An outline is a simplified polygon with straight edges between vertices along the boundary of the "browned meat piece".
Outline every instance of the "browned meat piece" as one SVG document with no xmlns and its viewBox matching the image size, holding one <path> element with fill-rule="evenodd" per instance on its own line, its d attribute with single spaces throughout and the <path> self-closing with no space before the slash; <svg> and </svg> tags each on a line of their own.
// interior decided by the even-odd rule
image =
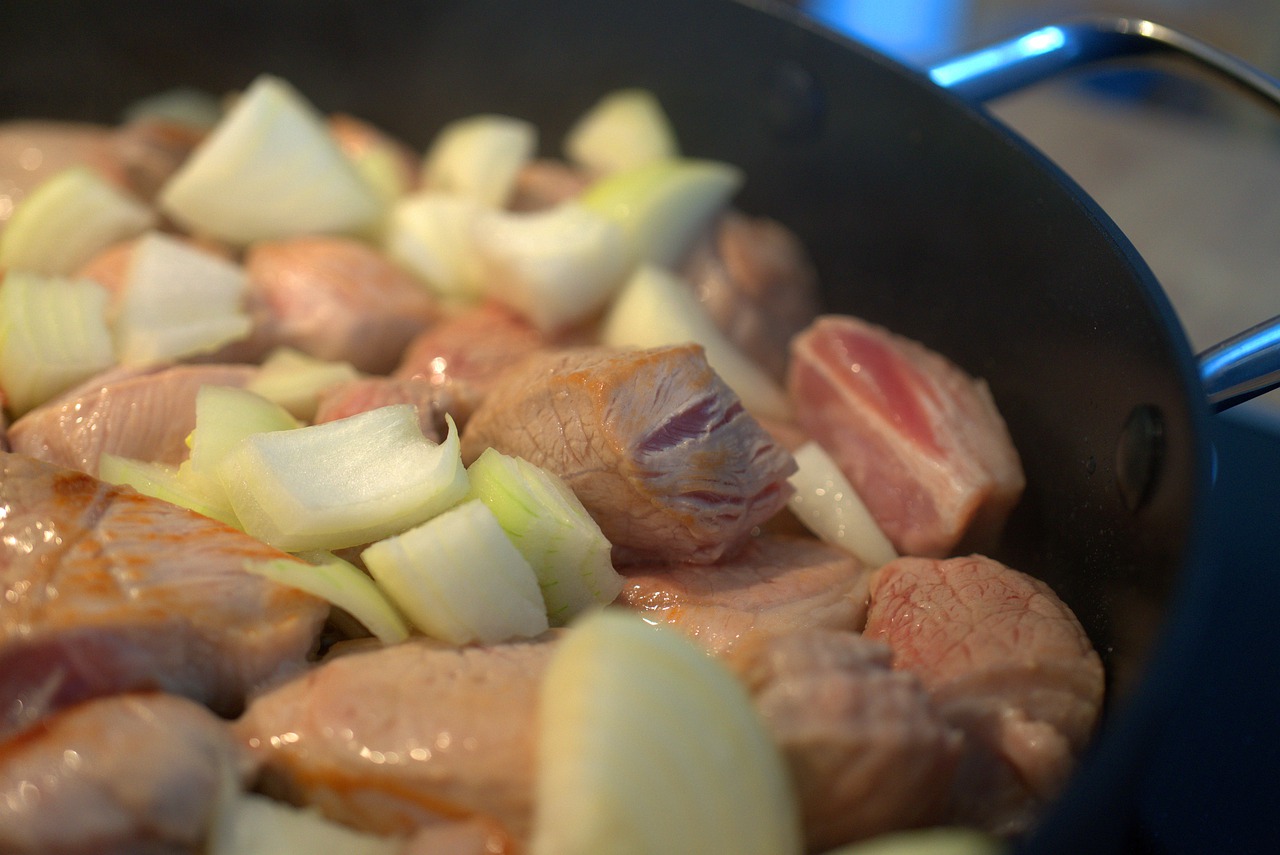
<svg viewBox="0 0 1280 855">
<path fill-rule="evenodd" d="M 317 805 L 330 818 L 378 833 L 407 833 L 420 825 L 471 818 L 498 823 L 518 840 L 527 837 L 532 814 L 535 715 L 539 683 L 555 645 L 546 640 L 481 647 L 450 647 L 418 637 L 400 645 L 353 652 L 331 658 L 306 674 L 255 699 L 234 729 L 262 758 L 265 788 L 294 802 Z"/>
<path fill-rule="evenodd" d="M 536 159 L 523 166 L 517 174 L 516 181 L 509 207 L 516 211 L 533 211 L 545 209 L 578 197 L 593 180 L 591 175 L 565 162 L 551 159 Z"/>
<path fill-rule="evenodd" d="M 743 679 L 775 742 L 781 747 L 798 789 L 807 849 L 816 852 L 885 832 L 944 821 L 962 741 L 961 733 L 948 725 L 934 709 L 918 678 L 890 668 L 890 649 L 849 632 L 808 630 L 771 638 L 755 637 L 725 659 Z"/>
<path fill-rule="evenodd" d="M 14 453 L 0 455 L 0 639 L 0 731 L 17 730 L 64 706 L 92 697 L 143 689 L 160 689 L 195 699 L 229 714 L 238 710 L 249 690 L 302 667 L 329 610 L 326 602 L 242 570 L 244 561 L 288 557 L 236 530 L 176 506 Z"/>
<path fill-rule="evenodd" d="M 201 853 L 226 779 L 246 784 L 252 770 L 250 755 L 234 739 L 228 724 L 194 702 L 170 695 L 144 694 L 114 697 L 81 704 L 48 719 L 39 726 L 0 745 L 0 851 L 14 855 L 134 855 L 140 853 Z"/>
<path fill-rule="evenodd" d="M 309 236 L 261 242 L 248 248 L 244 265 L 250 281 L 249 306 L 256 322 L 253 337 L 265 350 L 278 346 L 289 346 L 319 358 L 352 363 L 357 369 L 370 373 L 389 373 L 399 362 L 404 350 L 413 338 L 439 320 L 440 314 L 436 300 L 409 274 L 369 245 L 347 237 Z"/>
<path fill-rule="evenodd" d="M 791 489 L 786 479 L 796 470 L 794 460 L 757 423 L 707 363 L 700 347 L 688 345 L 636 351 L 582 348 L 531 356 L 503 375 L 463 430 L 463 458 L 471 461 L 487 447 L 524 458 L 559 475 L 575 493 L 613 545 L 615 565 L 679 562 L 712 563 L 737 549 L 756 526 L 773 516 L 787 501 Z"/>
<path fill-rule="evenodd" d="M 1073 768 L 1074 759 L 1094 730 L 1102 702 L 1104 678 L 1101 662 L 1072 611 L 1043 582 L 977 555 L 943 561 L 902 557 L 873 574 L 866 637 L 888 643 L 894 652 L 894 666 L 919 676 L 945 717 L 968 734 L 968 749 L 957 790 L 957 820 L 980 823 L 996 832 L 1022 831 L 1045 801 L 1055 795 Z"/>
<path fill-rule="evenodd" d="M 195 398 L 201 385 L 245 386 L 255 370 L 251 365 L 183 365 L 140 370 L 118 369 L 94 379 L 25 414 L 13 423 L 8 434 L 14 451 L 96 476 L 101 453 L 177 464 L 189 454 L 184 441 L 195 425 Z"/>
<path fill-rule="evenodd" d="M 393 376 L 400 378 L 425 378 L 434 385 L 451 390 L 454 407 L 449 411 L 461 428 L 504 371 L 528 355 L 544 349 L 549 345 L 540 332 L 525 320 L 497 302 L 485 302 L 447 319 L 421 334 L 410 344 Z"/>
<path fill-rule="evenodd" d="M 448 431 L 444 417 L 452 408 L 451 387 L 447 384 L 435 384 L 426 377 L 401 378 L 369 377 L 343 383 L 328 390 L 321 395 L 314 420 L 316 424 L 332 421 L 393 404 L 410 404 L 416 409 L 424 436 L 439 443 Z"/>
<path fill-rule="evenodd" d="M 751 539 L 740 552 L 715 564 L 644 565 L 622 568 L 626 581 L 618 603 L 643 612 L 647 620 L 666 622 L 687 634 L 714 653 L 723 654 L 754 638 L 779 636 L 810 628 L 822 628 L 861 631 L 866 617 L 869 570 L 848 553 L 813 539 L 764 535 Z"/>
<path fill-rule="evenodd" d="M 793 233 L 778 222 L 731 212 L 723 216 L 710 236 L 695 249 L 684 268 L 684 276 L 692 283 L 699 298 L 719 328 L 761 367 L 781 381 L 786 375 L 790 340 L 819 316 L 819 297 L 817 275 L 804 247 Z"/>
<path fill-rule="evenodd" d="M 833 457 L 900 554 L 944 557 L 962 542 L 977 549 L 998 532 L 1026 485 L 1020 461 L 1005 425 L 984 382 L 970 378 L 948 360 L 917 343 L 851 317 L 826 315 L 795 339 L 787 388 L 800 424 Z"/>
</svg>

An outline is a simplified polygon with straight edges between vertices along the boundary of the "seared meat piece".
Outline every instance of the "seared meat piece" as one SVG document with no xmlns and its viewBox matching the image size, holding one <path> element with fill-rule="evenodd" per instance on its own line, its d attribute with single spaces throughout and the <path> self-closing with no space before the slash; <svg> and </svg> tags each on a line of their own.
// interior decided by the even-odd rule
<svg viewBox="0 0 1280 855">
<path fill-rule="evenodd" d="M 393 404 L 410 404 L 415 408 L 424 436 L 439 443 L 448 431 L 444 416 L 452 410 L 453 397 L 447 384 L 436 385 L 424 377 L 401 378 L 379 377 L 368 377 L 342 383 L 325 391 L 320 397 L 314 419 L 316 424 L 332 421 Z"/>
<path fill-rule="evenodd" d="M 583 348 L 533 355 L 503 375 L 466 426 L 462 440 L 464 460 L 473 460 L 487 447 L 524 458 L 559 475 L 577 495 L 614 547 L 615 565 L 676 562 L 712 563 L 737 549 L 756 526 L 773 516 L 787 501 L 795 461 L 757 423 L 707 363 L 700 347 L 688 345 L 636 351 Z"/>
<path fill-rule="evenodd" d="M 419 826 L 473 817 L 498 823 L 518 839 L 527 837 L 532 810 L 535 715 L 539 682 L 555 645 L 546 640 L 481 647 L 450 647 L 417 636 L 404 644 L 333 656 L 312 671 L 255 699 L 234 727 L 243 740 L 262 757 L 265 788 L 294 802 L 316 805 L 333 819 L 378 833 L 407 833 Z"/>
<path fill-rule="evenodd" d="M 825 630 L 804 630 L 779 637 L 754 637 L 727 656 L 726 661 L 743 679 L 774 741 L 780 746 L 797 785 L 808 851 L 824 851 L 844 843 L 894 830 L 944 821 L 963 736 L 940 717 L 917 677 L 890 668 L 890 649 L 853 633 Z"/>
<path fill-rule="evenodd" d="M 408 347 L 399 366 L 392 375 L 398 378 L 423 378 L 435 386 L 447 389 L 453 398 L 450 413 L 461 428 L 503 372 L 529 355 L 548 347 L 547 341 L 531 324 L 499 303 L 490 301 L 480 304 L 446 320 L 419 335 Z"/>
<path fill-rule="evenodd" d="M 201 385 L 245 386 L 255 371 L 253 366 L 208 364 L 138 369 L 118 369 L 93 379 L 20 417 L 11 427 L 8 435 L 14 451 L 96 476 L 100 454 L 107 452 L 122 456 L 177 464 L 189 454 L 184 441 L 195 425 L 195 398 Z"/>
<path fill-rule="evenodd" d="M 682 273 L 692 283 L 698 297 L 720 329 L 752 359 L 781 382 L 786 374 L 790 340 L 819 316 L 818 278 L 804 247 L 793 233 L 776 221 L 730 212 L 720 219 L 713 232 L 694 250 Z"/>
<path fill-rule="evenodd" d="M 524 165 L 517 174 L 512 197 L 508 207 L 516 211 L 535 211 L 549 208 L 577 197 L 587 188 L 593 179 L 591 175 L 565 162 L 551 159 L 535 159 Z"/>
<path fill-rule="evenodd" d="M 1075 758 L 1095 728 L 1105 687 L 1102 663 L 1073 613 L 1044 582 L 977 555 L 943 561 L 902 557 L 873 574 L 866 637 L 888 643 L 894 652 L 894 667 L 918 675 L 947 719 L 966 732 L 968 749 L 957 788 L 957 820 L 981 824 L 996 832 L 1022 831 L 1045 801 L 1055 795 L 1073 768 Z"/>
<path fill-rule="evenodd" d="M 0 732 L 19 729 L 68 704 L 96 696 L 156 688 L 204 702 L 222 713 L 236 713 L 249 690 L 302 667 L 329 610 L 326 602 L 242 570 L 245 561 L 288 557 L 243 533 L 176 506 L 17 454 L 0 454 L 0 694 Z"/>
<path fill-rule="evenodd" d="M 228 724 L 194 702 L 164 694 L 139 694 L 89 701 L 44 720 L 40 725 L 0 745 L 0 851 L 14 855 L 134 855 L 140 853 L 202 853 L 220 793 L 227 780 L 246 784 L 252 770 L 250 755 L 234 739 Z"/>
<path fill-rule="evenodd" d="M 861 631 L 866 617 L 869 569 L 848 553 L 814 539 L 765 535 L 750 539 L 741 551 L 714 564 L 643 565 L 621 568 L 626 582 L 617 603 L 642 612 L 647 620 L 665 622 L 685 633 L 716 654 L 728 653 L 751 639 L 780 636 L 810 628 L 822 628 Z"/>
<path fill-rule="evenodd" d="M 155 117 L 146 117 L 123 125 L 113 131 L 112 148 L 124 177 L 126 187 L 140 198 L 149 202 L 153 200 L 161 188 L 206 136 L 206 130 L 183 123 Z"/>
<path fill-rule="evenodd" d="M 949 361 L 919 344 L 852 317 L 825 315 L 795 339 L 787 387 L 800 424 L 835 460 L 900 554 L 944 557 L 963 540 L 974 549 L 997 533 L 1026 485 L 1021 464 L 1004 423 L 984 382 L 970 378 Z"/>
<path fill-rule="evenodd" d="M 351 362 L 358 370 L 370 373 L 388 373 L 397 365 L 405 348 L 413 338 L 441 318 L 435 299 L 407 272 L 367 244 L 354 239 L 328 236 L 308 236 L 255 243 L 248 249 L 244 265 L 250 280 L 250 309 L 256 322 L 253 337 L 264 349 L 284 345 L 323 359 Z"/>
<path fill-rule="evenodd" d="M 328 128 L 341 150 L 349 157 L 358 163 L 376 151 L 391 155 L 382 165 L 392 171 L 395 184 L 407 192 L 413 191 L 418 185 L 420 162 L 420 155 L 405 143 L 391 136 L 369 122 L 348 114 L 337 113 L 327 116 Z"/>
</svg>

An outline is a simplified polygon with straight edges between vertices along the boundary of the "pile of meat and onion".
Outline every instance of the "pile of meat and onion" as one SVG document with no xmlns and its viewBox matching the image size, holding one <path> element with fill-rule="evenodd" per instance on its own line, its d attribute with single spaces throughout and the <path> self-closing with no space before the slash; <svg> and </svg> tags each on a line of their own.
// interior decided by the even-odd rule
<svg viewBox="0 0 1280 855">
<path fill-rule="evenodd" d="M 344 852 L 360 853 L 856 852 L 863 841 L 986 853 L 1028 828 L 1065 781 L 1098 720 L 1103 665 L 1070 609 L 1041 581 L 984 556 L 1025 485 L 1019 459 L 986 385 L 924 346 L 851 316 L 822 315 L 806 250 L 784 225 L 735 210 L 736 167 L 682 155 L 658 103 L 644 90 L 616 91 L 586 112 L 551 158 L 528 121 L 490 114 L 457 119 L 419 152 L 351 115 L 322 116 L 285 82 L 263 76 L 233 99 L 147 101 L 118 127 L 21 120 L 0 125 L 0 187 L 7 215 L 0 237 L 0 385 L 5 405 L 0 462 L 0 852 Z"/>
</svg>

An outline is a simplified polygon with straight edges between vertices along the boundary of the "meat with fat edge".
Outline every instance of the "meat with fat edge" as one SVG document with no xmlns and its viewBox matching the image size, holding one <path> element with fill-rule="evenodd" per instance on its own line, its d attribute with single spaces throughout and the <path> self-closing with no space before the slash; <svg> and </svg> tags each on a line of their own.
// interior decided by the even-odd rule
<svg viewBox="0 0 1280 855">
<path fill-rule="evenodd" d="M 57 709 L 88 698 L 136 690 L 160 689 L 200 701 L 227 715 L 239 710 L 249 690 L 303 667 L 328 612 L 327 602 L 243 570 L 244 561 L 289 557 L 239 531 L 177 506 L 18 454 L 0 455 L 0 691 L 1 731 L 20 730 Z"/>
<path fill-rule="evenodd" d="M 801 427 L 832 456 L 900 554 L 944 557 L 963 541 L 976 549 L 996 536 L 1026 484 L 1021 464 L 1004 422 L 984 381 L 973 379 L 942 356 L 913 341 L 852 317 L 827 315 L 820 318 L 794 340 L 787 387 Z"/>
<path fill-rule="evenodd" d="M 524 458 L 559 475 L 575 493 L 613 545 L 615 565 L 649 562 L 711 563 L 739 548 L 754 529 L 784 507 L 792 489 L 786 480 L 795 470 L 794 460 L 746 411 L 737 397 L 710 368 L 700 347 L 686 345 L 625 352 L 598 347 L 534 354 L 504 374 L 466 425 L 462 438 L 463 458 L 472 461 L 487 447 Z"/>
</svg>

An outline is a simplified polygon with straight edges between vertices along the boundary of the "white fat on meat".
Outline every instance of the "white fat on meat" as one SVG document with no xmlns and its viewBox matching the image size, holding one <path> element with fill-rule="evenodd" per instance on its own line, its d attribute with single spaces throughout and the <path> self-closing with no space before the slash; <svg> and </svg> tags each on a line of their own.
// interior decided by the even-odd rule
<svg viewBox="0 0 1280 855">
<path fill-rule="evenodd" d="M 975 549 L 994 540 L 1023 491 L 1025 479 L 1018 454 L 987 386 L 923 345 L 850 316 L 823 316 L 794 339 L 787 386 L 799 425 L 833 458 L 900 555 L 949 556 L 962 541 Z"/>
<path fill-rule="evenodd" d="M 156 688 L 191 698 L 227 715 L 237 713 L 249 691 L 303 669 L 330 608 L 325 601 L 243 570 L 247 560 L 285 559 L 289 556 L 223 524 L 162 501 L 17 454 L 0 454 L 0 653 L 0 734 L 33 726 L 53 711 L 88 698 Z"/>
<path fill-rule="evenodd" d="M 871 578 L 871 603 L 864 635 L 893 649 L 894 667 L 918 676 L 943 715 L 966 733 L 966 751 L 955 792 L 954 819 L 1004 834 L 1026 830 L 1045 803 L 1059 792 L 1098 721 L 1104 692 L 1104 674 L 1101 660 L 1074 614 L 1045 583 L 989 558 L 976 555 L 945 560 L 902 557 L 882 567 Z"/>
<path fill-rule="evenodd" d="M 688 564 L 639 565 L 621 568 L 626 582 L 617 603 L 642 613 L 646 620 L 666 623 L 697 641 L 712 653 L 725 654 L 756 639 L 777 637 L 808 629 L 861 631 L 866 617 L 870 570 L 849 553 L 811 538 L 764 534 L 750 539 L 742 550 L 712 565 Z"/>
<path fill-rule="evenodd" d="M 195 427 L 195 400 L 201 385 L 245 386 L 254 374 L 254 366 L 210 364 L 165 366 L 142 369 L 118 368 L 88 381 L 15 420 L 8 432 L 12 450 L 56 465 L 74 469 L 96 476 L 102 453 L 175 465 L 188 457 L 186 438 Z"/>
<path fill-rule="evenodd" d="M 647 562 L 712 563 L 740 547 L 753 530 L 784 507 L 792 489 L 786 480 L 795 470 L 795 461 L 746 411 L 737 397 L 710 367 L 700 346 L 687 345 L 628 351 L 586 347 L 536 354 L 504 373 L 463 429 L 463 460 L 472 461 L 487 447 L 523 458 L 558 475 L 571 488 L 612 543 L 615 566 Z"/>
</svg>

